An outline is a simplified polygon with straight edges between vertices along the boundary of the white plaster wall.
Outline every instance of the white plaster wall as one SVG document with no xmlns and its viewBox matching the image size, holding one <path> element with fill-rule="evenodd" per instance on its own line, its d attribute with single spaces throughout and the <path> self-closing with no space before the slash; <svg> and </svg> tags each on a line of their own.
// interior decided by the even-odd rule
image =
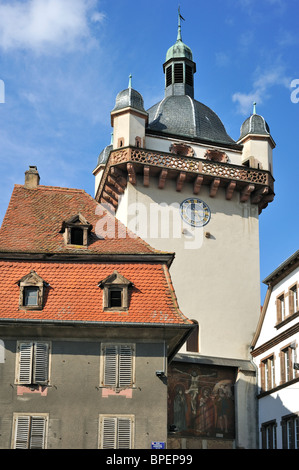
<svg viewBox="0 0 299 470">
<path fill-rule="evenodd" d="M 130 145 L 135 146 L 136 142 L 135 141 L 136 136 L 144 139 L 145 131 L 145 119 L 130 113 L 130 112 L 125 113 L 114 117 L 113 136 L 113 149 L 118 148 L 118 139 L 122 137 L 124 141 L 123 146 L 127 146 Z"/>
<path fill-rule="evenodd" d="M 217 147 L 212 146 L 214 145 L 206 145 L 200 144 L 197 145 L 190 141 L 185 140 L 183 143 L 192 147 L 195 153 L 194 156 L 196 158 L 204 158 L 206 151 L 210 149 L 214 149 L 219 150 L 226 153 L 229 159 L 228 163 L 230 163 L 238 165 L 242 165 L 242 153 L 238 151 L 235 151 L 228 149 Z M 165 152 L 169 152 L 170 146 L 174 143 L 182 143 L 182 141 L 165 137 L 161 138 L 156 137 L 146 136 L 146 148 L 150 150 L 151 149 L 158 151 Z"/>
<path fill-rule="evenodd" d="M 95 196 L 97 191 L 97 190 L 101 181 L 102 175 L 104 171 L 105 166 L 101 166 L 97 171 L 95 174 Z"/>
<path fill-rule="evenodd" d="M 193 197 L 192 186 L 187 184 L 181 193 L 175 192 L 175 181 L 167 180 L 164 190 L 157 189 L 157 180 L 151 178 L 149 189 L 143 186 L 141 179 L 138 179 L 136 187 L 129 184 L 116 216 L 132 230 L 136 232 L 152 246 L 163 251 L 175 252 L 175 259 L 170 270 L 180 308 L 185 315 L 198 321 L 200 325 L 200 352 L 205 355 L 249 359 L 249 346 L 255 330 L 260 310 L 259 261 L 258 208 L 248 203 L 240 203 L 238 192 L 230 202 L 225 199 L 224 191 L 220 189 L 215 198 L 210 198 L 207 187 L 203 187 L 199 197 L 209 205 L 212 215 L 209 224 L 202 228 L 195 229 L 182 224 L 179 212 L 179 203 L 189 197 Z M 165 203 L 164 229 L 155 231 L 154 219 L 150 211 L 151 207 L 155 216 L 158 205 Z M 176 222 L 168 226 L 165 220 L 170 207 Z M 211 238 L 205 238 L 205 231 L 210 232 Z M 184 235 L 181 230 L 187 231 Z"/>
<path fill-rule="evenodd" d="M 243 161 L 247 160 L 252 156 L 261 164 L 260 169 L 271 171 L 273 174 L 273 165 L 272 152 L 272 148 L 269 141 L 264 139 L 262 140 L 253 139 L 245 142 L 243 149 Z"/>
<path fill-rule="evenodd" d="M 259 432 L 263 423 L 273 420 L 276 420 L 277 426 L 277 448 L 282 450 L 282 435 L 281 418 L 290 414 L 294 413 L 298 413 L 298 382 L 271 394 L 264 397 L 259 400 Z M 262 447 L 261 438 L 261 432 L 260 435 L 260 448 Z"/>
<path fill-rule="evenodd" d="M 289 288 L 299 281 L 299 267 L 292 272 L 292 273 L 287 276 L 274 287 L 271 294 L 267 310 L 262 327 L 259 337 L 256 344 L 255 348 L 257 348 L 262 344 L 274 337 L 279 333 L 286 330 L 290 328 L 291 325 L 298 322 L 298 318 L 295 318 L 290 322 L 279 328 L 279 332 L 275 327 L 277 320 L 276 298 L 282 294 L 288 294 Z M 290 312 L 289 311 L 289 300 L 288 296 L 285 296 L 285 303 L 286 313 Z"/>
</svg>

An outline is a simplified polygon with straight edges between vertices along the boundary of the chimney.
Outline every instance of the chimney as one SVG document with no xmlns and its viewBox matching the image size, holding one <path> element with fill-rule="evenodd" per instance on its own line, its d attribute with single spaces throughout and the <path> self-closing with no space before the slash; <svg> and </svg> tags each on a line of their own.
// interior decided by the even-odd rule
<svg viewBox="0 0 299 470">
<path fill-rule="evenodd" d="M 28 169 L 25 173 L 25 187 L 29 189 L 32 189 L 37 188 L 38 184 L 39 186 L 40 177 L 36 166 L 29 166 L 29 171 Z"/>
</svg>

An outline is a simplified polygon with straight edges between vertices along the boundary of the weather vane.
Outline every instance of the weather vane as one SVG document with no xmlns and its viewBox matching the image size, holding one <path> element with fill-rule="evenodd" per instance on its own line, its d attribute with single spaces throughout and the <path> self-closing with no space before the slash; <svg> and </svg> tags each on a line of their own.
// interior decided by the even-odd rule
<svg viewBox="0 0 299 470">
<path fill-rule="evenodd" d="M 180 12 L 180 5 L 178 8 L 178 33 L 177 40 L 181 40 L 182 39 L 181 36 L 181 18 L 184 22 L 185 20 L 182 16 Z"/>
</svg>

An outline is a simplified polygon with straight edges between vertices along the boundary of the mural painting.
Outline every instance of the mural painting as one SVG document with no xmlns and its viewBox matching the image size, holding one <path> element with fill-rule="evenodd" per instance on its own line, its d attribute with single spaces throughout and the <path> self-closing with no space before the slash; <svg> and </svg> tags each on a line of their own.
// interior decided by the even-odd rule
<svg viewBox="0 0 299 470">
<path fill-rule="evenodd" d="M 168 419 L 169 429 L 177 435 L 186 436 L 203 437 L 234 438 L 235 434 L 234 405 L 234 394 L 235 372 L 233 368 L 173 362 L 170 367 L 168 373 Z"/>
</svg>

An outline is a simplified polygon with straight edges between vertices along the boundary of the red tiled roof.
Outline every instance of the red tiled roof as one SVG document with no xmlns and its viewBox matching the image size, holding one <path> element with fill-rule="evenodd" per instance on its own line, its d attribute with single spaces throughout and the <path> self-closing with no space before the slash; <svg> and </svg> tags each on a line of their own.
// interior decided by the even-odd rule
<svg viewBox="0 0 299 470">
<path fill-rule="evenodd" d="M 9 205 L 0 230 L 0 252 L 52 253 L 119 254 L 151 254 L 159 252 L 128 230 L 114 217 L 107 213 L 103 216 L 102 206 L 83 190 L 39 185 L 36 189 L 29 189 L 22 185 L 15 185 Z M 85 248 L 74 248 L 66 245 L 61 230 L 63 222 L 81 213 L 92 227 L 89 246 Z M 98 238 L 98 232 L 104 239 Z M 107 221 L 105 225 L 102 220 Z"/>
<path fill-rule="evenodd" d="M 160 263 L 130 262 L 126 263 L 68 262 L 6 261 L 0 261 L 0 319 L 38 320 L 49 321 L 102 322 L 164 324 L 193 324 L 179 310 L 177 302 L 170 278 L 167 266 Z M 103 312 L 103 290 L 98 286 L 99 282 L 111 274 L 116 270 L 135 285 L 130 289 L 130 300 L 128 312 Z M 50 286 L 45 288 L 45 300 L 43 310 L 19 310 L 19 289 L 18 282 L 23 276 L 28 275 L 32 269 Z"/>
</svg>

